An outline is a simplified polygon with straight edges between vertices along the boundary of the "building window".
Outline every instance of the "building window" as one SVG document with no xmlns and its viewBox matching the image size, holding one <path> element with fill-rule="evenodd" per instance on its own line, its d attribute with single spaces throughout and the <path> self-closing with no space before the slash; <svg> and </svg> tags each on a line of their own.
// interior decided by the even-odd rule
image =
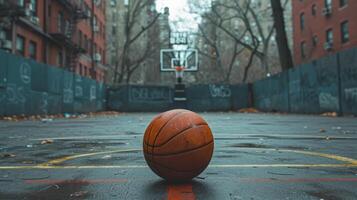
<svg viewBox="0 0 357 200">
<path fill-rule="evenodd" d="M 78 42 L 80 47 L 84 47 L 82 46 L 83 44 L 83 34 L 79 29 L 79 41 Z"/>
<path fill-rule="evenodd" d="M 87 51 L 88 49 L 88 39 L 86 35 L 84 35 L 84 47 Z"/>
<path fill-rule="evenodd" d="M 316 47 L 318 44 L 318 38 L 315 34 L 315 36 L 313 36 L 312 41 L 313 47 Z"/>
<path fill-rule="evenodd" d="M 300 26 L 301 30 L 304 30 L 305 24 L 305 18 L 304 13 L 301 13 L 300 16 Z"/>
<path fill-rule="evenodd" d="M 64 33 L 62 32 L 64 32 L 63 28 L 64 30 L 64 14 L 61 12 L 58 13 L 57 24 L 57 28 L 58 32 Z"/>
<path fill-rule="evenodd" d="M 30 0 L 30 4 L 32 8 L 31 13 L 32 16 L 37 16 L 37 0 Z"/>
<path fill-rule="evenodd" d="M 17 0 L 17 5 L 19 5 L 21 7 L 25 7 L 25 3 L 24 0 Z"/>
<path fill-rule="evenodd" d="M 18 55 L 25 56 L 25 38 L 23 36 L 17 35 L 16 42 L 16 54 Z"/>
<path fill-rule="evenodd" d="M 38 59 L 37 58 L 37 46 L 36 42 L 32 41 L 30 41 L 29 46 L 29 57 L 33 59 L 34 60 Z"/>
<path fill-rule="evenodd" d="M 312 7 L 312 15 L 315 16 L 316 16 L 317 10 L 317 6 L 314 4 Z"/>
<path fill-rule="evenodd" d="M 116 29 L 117 31 L 116 26 L 113 26 L 112 29 L 112 35 L 115 36 L 116 34 Z"/>
<path fill-rule="evenodd" d="M 59 50 L 57 57 L 57 65 L 61 67 L 63 67 L 63 53 L 60 51 Z"/>
<path fill-rule="evenodd" d="M 326 42 L 332 44 L 333 42 L 333 33 L 332 29 L 328 29 L 326 32 Z"/>
<path fill-rule="evenodd" d="M 325 0 L 325 8 L 332 8 L 332 0 Z"/>
<path fill-rule="evenodd" d="M 82 66 L 83 65 L 79 64 L 79 74 L 82 75 L 83 75 L 82 72 L 83 74 L 82 70 Z"/>
<path fill-rule="evenodd" d="M 347 5 L 347 0 L 339 0 L 340 4 L 340 7 L 343 7 Z"/>
<path fill-rule="evenodd" d="M 300 49 L 301 53 L 301 57 L 302 59 L 306 58 L 306 52 L 305 51 L 306 47 L 306 43 L 305 42 L 301 42 Z"/>
<path fill-rule="evenodd" d="M 341 39 L 342 43 L 345 43 L 349 41 L 349 32 L 348 21 L 344 21 L 346 22 L 341 23 Z"/>
</svg>

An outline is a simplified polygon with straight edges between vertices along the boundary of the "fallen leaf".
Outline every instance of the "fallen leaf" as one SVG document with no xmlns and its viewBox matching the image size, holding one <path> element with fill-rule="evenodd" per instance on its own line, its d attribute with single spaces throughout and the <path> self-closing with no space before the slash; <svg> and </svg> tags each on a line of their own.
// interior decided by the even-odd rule
<svg viewBox="0 0 357 200">
<path fill-rule="evenodd" d="M 14 154 L 8 153 L 6 153 L 2 155 L 2 157 L 7 158 L 12 158 L 17 156 Z"/>
<path fill-rule="evenodd" d="M 327 112 L 320 115 L 323 115 L 321 116 L 332 117 L 337 117 L 337 113 L 335 112 Z"/>
<path fill-rule="evenodd" d="M 70 195 L 72 197 L 82 197 L 87 194 L 88 194 L 88 191 L 78 191 L 80 192 L 76 192 Z"/>
<path fill-rule="evenodd" d="M 53 140 L 49 139 L 48 139 L 41 141 L 41 143 L 42 145 L 47 144 L 52 144 L 53 142 Z"/>
<path fill-rule="evenodd" d="M 237 112 L 244 113 L 258 113 L 259 111 L 257 109 L 253 108 L 245 108 L 241 109 Z"/>
</svg>

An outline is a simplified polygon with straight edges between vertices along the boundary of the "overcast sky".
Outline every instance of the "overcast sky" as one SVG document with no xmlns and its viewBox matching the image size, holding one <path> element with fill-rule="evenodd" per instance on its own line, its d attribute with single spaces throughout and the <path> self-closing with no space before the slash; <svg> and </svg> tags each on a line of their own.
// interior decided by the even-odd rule
<svg viewBox="0 0 357 200">
<path fill-rule="evenodd" d="M 188 0 L 156 0 L 157 6 L 157 11 L 162 12 L 165 7 L 169 7 L 170 11 L 170 18 L 171 26 L 173 30 L 182 31 L 189 31 L 197 29 L 198 22 L 197 18 L 198 17 L 194 15 L 189 13 Z"/>
</svg>

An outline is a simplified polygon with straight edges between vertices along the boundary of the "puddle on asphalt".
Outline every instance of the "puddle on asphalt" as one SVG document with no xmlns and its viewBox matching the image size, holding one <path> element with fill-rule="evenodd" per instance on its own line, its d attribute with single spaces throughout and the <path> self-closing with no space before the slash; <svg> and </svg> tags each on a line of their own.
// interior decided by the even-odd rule
<svg viewBox="0 0 357 200">
<path fill-rule="evenodd" d="M 236 144 L 227 145 L 227 147 L 244 148 L 253 148 L 270 149 L 281 149 L 298 150 L 306 150 L 306 148 L 305 147 L 297 146 L 272 146 L 260 144 L 250 143 L 234 143 Z"/>
<path fill-rule="evenodd" d="M 248 143 L 235 143 L 237 144 L 228 145 L 228 147 L 232 147 L 245 148 L 272 148 L 269 146 L 260 144 Z"/>
<path fill-rule="evenodd" d="M 52 199 L 50 200 L 77 199 L 75 200 L 84 199 L 88 199 L 92 195 L 84 188 L 90 184 L 88 181 L 77 179 L 74 180 L 69 180 L 58 182 L 49 183 L 45 183 L 35 191 L 31 193 L 22 194 L 4 193 L 0 193 L 0 199 L 16 199 L 39 200 L 45 200 Z"/>
<path fill-rule="evenodd" d="M 143 135 L 143 133 L 134 132 L 128 131 L 124 133 L 127 135 Z"/>
</svg>

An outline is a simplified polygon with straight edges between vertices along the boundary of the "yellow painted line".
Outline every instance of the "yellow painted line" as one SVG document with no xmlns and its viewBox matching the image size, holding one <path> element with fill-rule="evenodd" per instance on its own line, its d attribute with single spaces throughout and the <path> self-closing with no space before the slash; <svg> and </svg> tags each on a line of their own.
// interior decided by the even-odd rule
<svg viewBox="0 0 357 200">
<path fill-rule="evenodd" d="M 213 164 L 208 166 L 208 168 L 352 168 L 357 167 L 357 164 L 229 164 L 217 165 Z M 10 170 L 33 169 L 134 169 L 149 168 L 145 165 L 92 165 L 88 165 L 58 166 L 43 166 L 38 165 L 34 166 L 0 166 L 0 170 Z"/>
<path fill-rule="evenodd" d="M 79 158 L 93 156 L 107 154 L 119 153 L 123 153 L 136 152 L 141 151 L 141 149 L 127 149 L 125 150 L 118 150 L 102 152 L 89 153 L 76 155 L 71 156 L 67 156 L 65 157 L 52 160 L 49 161 L 41 164 L 39 166 L 55 165 L 63 163 L 63 162 Z"/>
<path fill-rule="evenodd" d="M 295 153 L 313 156 L 321 157 L 348 163 L 351 164 L 357 164 L 357 160 L 350 158 L 332 154 L 321 153 L 317 152 L 307 151 L 298 150 L 280 149 L 260 148 L 240 148 L 238 149 L 251 150 L 267 151 L 288 152 Z M 44 166 L 57 165 L 67 161 L 79 158 L 107 154 L 119 153 L 136 152 L 141 151 L 141 149 L 127 149 L 125 150 L 118 150 L 102 152 L 89 153 L 70 156 L 68 156 L 61 158 L 55 159 L 41 164 L 38 166 Z"/>
<path fill-rule="evenodd" d="M 267 137 L 271 137 L 297 139 L 301 138 L 314 139 L 326 139 L 327 137 L 331 140 L 336 139 L 356 139 L 357 141 L 357 137 L 340 136 L 336 135 L 294 135 L 274 134 L 214 134 L 215 137 L 220 137 L 224 136 L 229 137 L 235 137 L 239 138 L 250 137 L 255 137 L 259 138 L 260 137 L 262 138 Z M 126 135 L 122 134 L 124 135 L 110 135 L 90 136 L 82 136 L 62 137 L 44 138 L 40 138 L 30 139 L 31 140 L 38 141 L 47 140 L 45 139 L 58 140 L 79 140 L 83 139 L 87 140 L 94 139 L 111 139 L 131 137 L 135 135 Z"/>
<path fill-rule="evenodd" d="M 357 165 L 357 160 L 352 158 L 341 156 L 333 154 L 322 153 L 310 151 L 300 150 L 282 149 L 261 148 L 237 148 L 240 149 L 248 150 L 265 151 L 271 151 L 284 152 L 288 152 L 301 154 L 313 156 L 321 157 L 339 161 L 341 162 L 345 162 L 350 164 Z"/>
<path fill-rule="evenodd" d="M 236 164 L 238 165 L 233 164 L 230 164 L 226 165 L 211 165 L 208 167 L 215 168 L 348 168 L 357 167 L 357 164 Z"/>
<path fill-rule="evenodd" d="M 350 158 L 337 155 L 331 154 L 322 153 L 316 152 L 305 151 L 297 150 L 279 150 L 285 152 L 290 152 L 303 154 L 308 155 L 322 157 L 339 161 L 344 162 L 351 163 L 349 164 L 357 165 L 357 160 L 355 159 Z"/>
</svg>

